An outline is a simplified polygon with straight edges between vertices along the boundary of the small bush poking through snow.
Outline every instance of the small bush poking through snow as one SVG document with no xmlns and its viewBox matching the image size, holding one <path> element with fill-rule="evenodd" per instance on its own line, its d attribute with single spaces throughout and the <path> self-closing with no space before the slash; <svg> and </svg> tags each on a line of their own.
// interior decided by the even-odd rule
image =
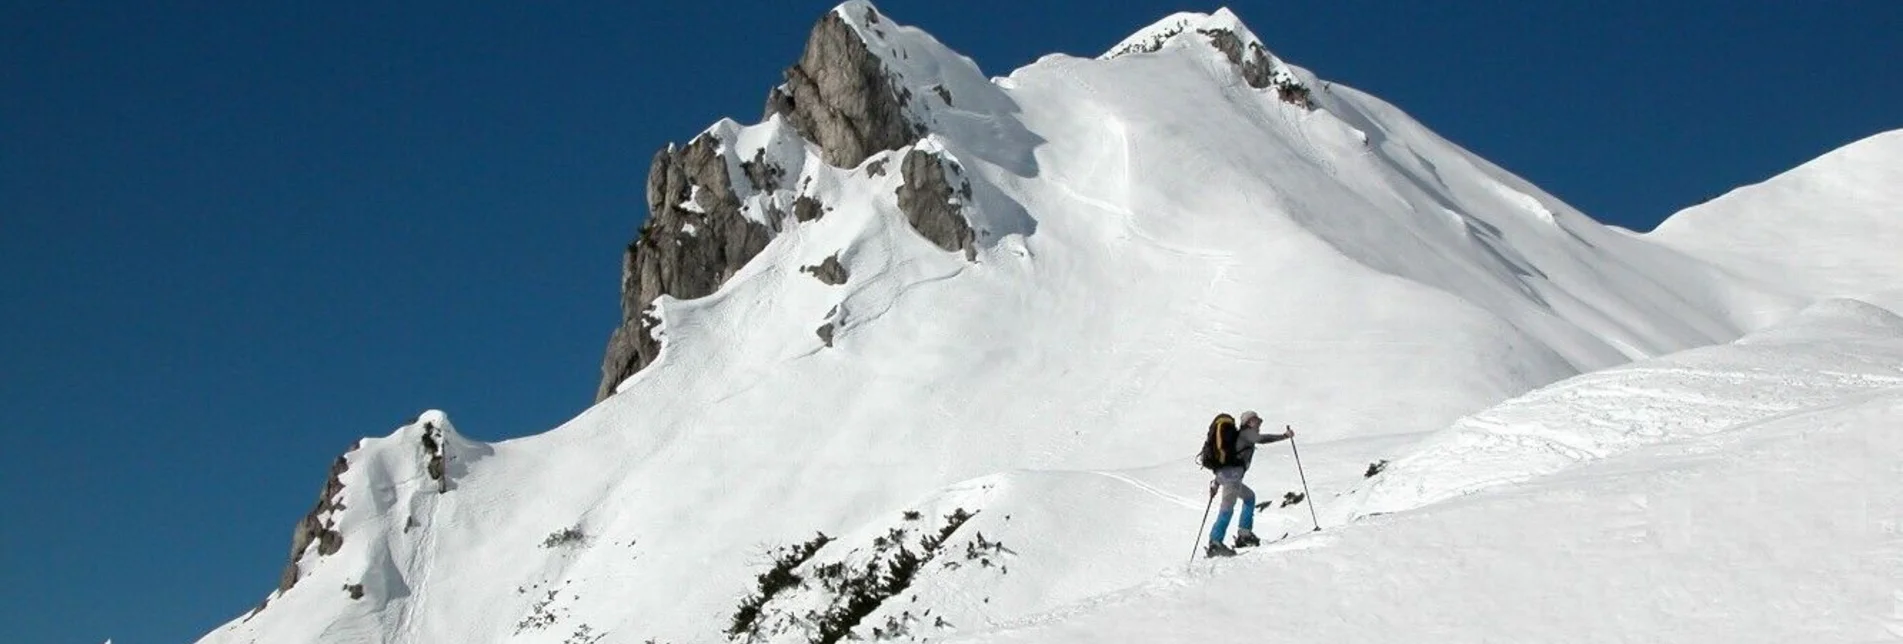
<svg viewBox="0 0 1903 644">
<path fill-rule="evenodd" d="M 559 611 L 554 605 L 558 597 L 558 589 L 551 589 L 532 604 L 530 614 L 519 620 L 515 627 L 515 634 L 520 634 L 527 631 L 545 629 L 551 626 L 560 618 Z"/>
<path fill-rule="evenodd" d="M 1144 40 L 1129 43 L 1109 54 L 1109 58 L 1136 53 L 1150 53 L 1160 50 L 1167 41 L 1177 35 L 1183 33 L 1188 25 L 1180 23 L 1157 32 Z"/>
<path fill-rule="evenodd" d="M 953 513 L 945 517 L 946 523 L 936 536 L 928 536 L 921 540 L 921 547 L 928 551 L 935 552 L 957 529 L 975 515 L 962 508 L 956 508 Z"/>
<path fill-rule="evenodd" d="M 726 634 L 737 642 L 797 637 L 796 641 L 824 644 L 868 638 L 875 640 L 907 638 L 914 626 L 929 625 L 944 628 L 950 624 L 941 618 L 934 619 L 929 609 L 917 615 L 908 610 L 869 623 L 867 619 L 905 592 L 935 558 L 951 552 L 943 567 L 956 568 L 957 550 L 949 545 L 953 535 L 976 514 L 960 508 L 943 517 L 945 523 L 936 529 L 916 523 L 924 514 L 913 511 L 904 513 L 907 523 L 872 538 L 869 550 L 855 549 L 823 563 L 809 561 L 814 552 L 798 548 L 782 550 L 773 568 L 760 576 L 761 591 L 744 599 Z M 1011 553 L 1002 544 L 979 537 L 966 545 L 963 559 L 1003 572 L 1001 556 Z"/>
<path fill-rule="evenodd" d="M 1313 109 L 1313 99 L 1311 91 L 1307 87 L 1291 79 L 1286 80 L 1278 80 L 1276 84 L 1278 99 L 1305 109 Z"/>
<path fill-rule="evenodd" d="M 991 557 L 995 555 L 999 555 L 1008 553 L 1015 554 L 1000 541 L 991 541 L 986 539 L 982 532 L 978 532 L 973 540 L 966 543 L 966 557 L 967 561 L 976 560 L 983 566 L 988 567 L 993 565 Z"/>
<path fill-rule="evenodd" d="M 578 524 L 558 530 L 549 534 L 539 546 L 543 548 L 550 548 L 580 544 L 586 540 L 586 536 Z"/>
<path fill-rule="evenodd" d="M 1389 463 L 1385 458 L 1376 462 L 1370 463 L 1367 469 L 1364 473 L 1364 478 L 1370 478 L 1382 472 Z"/>
<path fill-rule="evenodd" d="M 1300 503 L 1305 499 L 1305 495 L 1301 493 L 1291 491 L 1286 493 L 1279 507 L 1286 507 Z"/>
<path fill-rule="evenodd" d="M 803 578 L 793 572 L 833 538 L 821 532 L 805 543 L 781 547 L 775 551 L 773 565 L 765 572 L 756 577 L 758 591 L 742 599 L 725 633 L 730 637 L 738 637 L 744 634 L 752 635 L 762 607 L 776 595 L 803 582 Z"/>
<path fill-rule="evenodd" d="M 577 628 L 564 642 L 564 644 L 593 644 L 605 637 L 606 633 L 595 631 L 589 624 L 581 624 Z"/>
<path fill-rule="evenodd" d="M 886 601 L 904 592 L 922 568 L 939 554 L 950 537 L 975 514 L 958 507 L 953 513 L 944 517 L 946 524 L 934 535 L 920 538 L 918 553 L 905 546 L 903 529 L 895 529 L 874 541 L 874 553 L 862 571 L 835 564 L 821 568 L 835 577 L 826 581 L 827 588 L 838 594 L 829 610 L 809 613 L 805 618 L 813 625 L 815 644 L 833 644 L 844 639 L 859 639 L 851 632 L 868 616 L 879 609 Z M 888 619 L 886 624 L 872 629 L 872 639 L 898 638 L 908 634 L 907 624 L 918 618 L 906 611 L 896 619 Z"/>
</svg>

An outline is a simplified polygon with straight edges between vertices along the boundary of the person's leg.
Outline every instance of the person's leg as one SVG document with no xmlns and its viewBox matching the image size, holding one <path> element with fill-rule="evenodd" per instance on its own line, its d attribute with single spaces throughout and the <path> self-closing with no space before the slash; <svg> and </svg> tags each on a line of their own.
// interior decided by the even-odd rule
<svg viewBox="0 0 1903 644">
<path fill-rule="evenodd" d="M 1252 489 L 1239 479 L 1233 484 L 1242 503 L 1239 527 L 1239 535 L 1253 535 L 1253 521 L 1255 509 L 1256 496 Z"/>
<path fill-rule="evenodd" d="M 1214 543 L 1221 543 L 1223 536 L 1227 531 L 1228 525 L 1232 517 L 1233 513 L 1232 509 L 1226 505 L 1218 512 L 1216 520 L 1212 525 L 1209 535 L 1209 542 Z"/>
<path fill-rule="evenodd" d="M 1242 497 L 1237 487 L 1241 484 L 1240 471 L 1233 468 L 1217 471 L 1216 478 L 1221 487 L 1219 492 L 1220 498 L 1220 510 L 1211 531 L 1209 540 L 1213 543 L 1220 543 L 1226 533 L 1234 512 L 1234 505 Z"/>
</svg>

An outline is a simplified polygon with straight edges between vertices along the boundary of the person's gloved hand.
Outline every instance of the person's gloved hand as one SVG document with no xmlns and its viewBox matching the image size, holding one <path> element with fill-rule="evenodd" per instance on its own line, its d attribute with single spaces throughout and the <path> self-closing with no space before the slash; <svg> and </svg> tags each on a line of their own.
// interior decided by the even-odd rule
<svg viewBox="0 0 1903 644">
<path fill-rule="evenodd" d="M 1291 426 L 1285 426 L 1285 434 L 1287 438 L 1292 438 L 1295 434 Z"/>
</svg>

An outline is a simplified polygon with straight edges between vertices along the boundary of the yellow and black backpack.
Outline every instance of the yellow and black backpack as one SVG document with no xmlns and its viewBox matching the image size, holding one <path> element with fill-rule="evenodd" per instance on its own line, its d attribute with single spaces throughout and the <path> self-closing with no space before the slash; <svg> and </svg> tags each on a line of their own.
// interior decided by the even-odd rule
<svg viewBox="0 0 1903 644">
<path fill-rule="evenodd" d="M 1239 430 L 1232 416 L 1227 413 L 1220 413 L 1211 421 L 1198 461 L 1204 469 L 1215 470 L 1238 464 L 1236 444 L 1239 437 Z"/>
</svg>

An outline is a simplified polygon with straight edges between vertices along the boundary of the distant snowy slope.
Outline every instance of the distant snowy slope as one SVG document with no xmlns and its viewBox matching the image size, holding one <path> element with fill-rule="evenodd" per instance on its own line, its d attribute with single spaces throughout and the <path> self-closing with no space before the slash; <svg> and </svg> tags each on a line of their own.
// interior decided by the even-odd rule
<svg viewBox="0 0 1903 644">
<path fill-rule="evenodd" d="M 293 564 L 265 605 L 209 634 L 202 642 L 799 642 L 966 634 L 1144 584 L 1188 554 L 1207 476 L 1190 459 L 1213 412 L 1254 408 L 1272 423 L 1300 427 L 1305 466 L 1329 526 L 1351 516 L 1367 464 L 1529 390 L 1631 361 L 1729 341 L 1812 298 L 1799 284 L 1752 285 L 1652 240 L 1609 229 L 1522 180 L 1439 137 L 1392 105 L 1277 59 L 1233 13 L 1173 14 L 1097 58 L 1052 55 L 995 79 L 933 37 L 853 0 L 826 14 L 755 125 L 725 119 L 658 154 L 648 180 L 650 216 L 624 258 L 623 314 L 604 360 L 601 402 L 550 432 L 491 445 L 464 440 L 436 413 L 345 454 L 293 544 Z M 1398 463 L 1384 481 L 1413 481 L 1415 504 L 1569 466 L 1527 457 L 1454 472 L 1428 456 Z M 1253 477 L 1270 501 L 1300 488 L 1287 450 L 1265 450 Z M 1561 428 L 1597 457 L 1643 445 L 1618 430 L 1585 421 Z M 1268 509 L 1265 535 L 1306 530 L 1305 505 Z M 1580 415 L 1618 413 L 1618 405 L 1582 405 Z M 1741 377 L 1737 392 L 1782 381 Z"/>
<path fill-rule="evenodd" d="M 1355 495 L 1360 513 L 1379 513 L 1410 509 L 1500 484 L 1522 481 L 1647 445 L 1704 436 L 1763 419 L 1817 408 L 1872 391 L 1903 390 L 1903 317 L 1856 300 L 1829 300 L 1814 306 L 1794 318 L 1726 345 L 1702 348 L 1583 375 L 1553 384 L 1460 420 L 1397 461 Z"/>
<path fill-rule="evenodd" d="M 1903 206 L 1903 129 L 1866 137 L 1758 184 L 1741 187 L 1706 203 L 1681 211 L 1660 224 L 1647 238 L 1684 251 L 1762 283 L 1812 297 L 1857 296 L 1903 288 Z"/>
</svg>

